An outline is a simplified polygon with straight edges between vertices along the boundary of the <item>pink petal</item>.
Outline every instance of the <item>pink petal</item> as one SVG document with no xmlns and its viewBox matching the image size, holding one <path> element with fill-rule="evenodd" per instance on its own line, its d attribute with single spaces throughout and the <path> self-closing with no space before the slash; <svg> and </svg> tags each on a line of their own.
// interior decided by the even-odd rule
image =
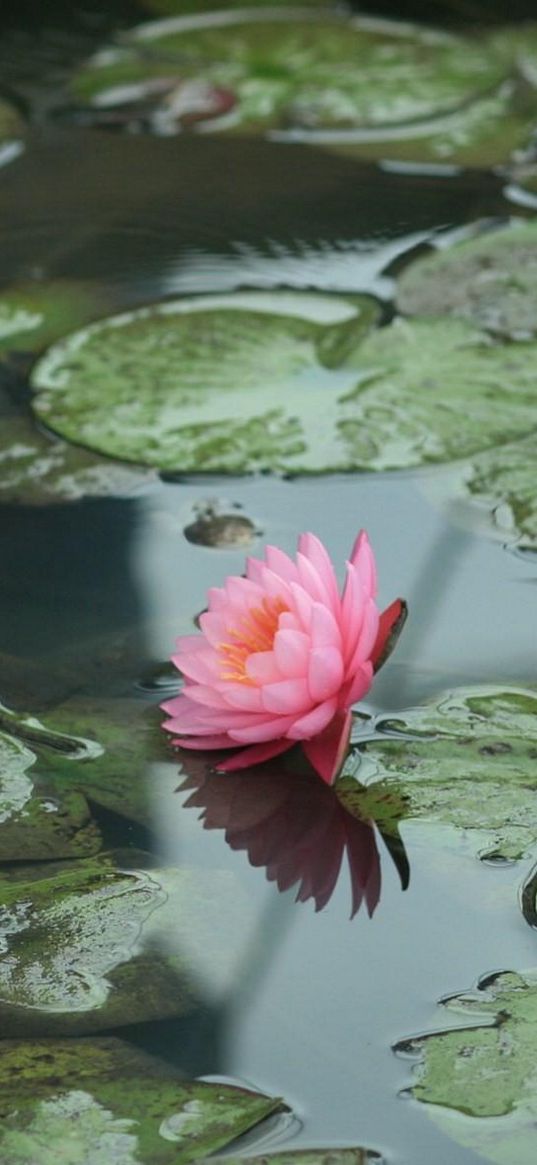
<svg viewBox="0 0 537 1165">
<path fill-rule="evenodd" d="M 373 597 L 377 594 L 377 574 L 375 561 L 366 531 L 361 530 L 354 544 L 351 555 L 350 561 L 357 569 L 364 586 L 365 592 Z"/>
<path fill-rule="evenodd" d="M 172 744 L 190 750 L 198 750 L 200 751 L 235 747 L 234 743 L 226 733 L 203 736 L 180 737 L 172 741 Z"/>
<path fill-rule="evenodd" d="M 273 651 L 266 651 L 253 653 L 247 657 L 245 668 L 247 676 L 258 684 L 274 683 L 278 681 L 282 678 L 277 667 Z"/>
<path fill-rule="evenodd" d="M 379 620 L 379 612 L 373 599 L 368 599 L 366 603 L 362 628 L 357 643 L 352 659 L 348 667 L 348 675 L 353 676 L 360 664 L 370 658 L 377 636 Z"/>
<path fill-rule="evenodd" d="M 219 662 L 216 653 L 206 645 L 206 641 L 201 637 L 205 650 L 195 652 L 181 651 L 172 656 L 172 662 L 185 677 L 203 683 L 213 683 L 219 678 Z"/>
<path fill-rule="evenodd" d="M 341 627 L 343 644 L 346 662 L 350 661 L 354 653 L 363 621 L 365 602 L 364 590 L 356 568 L 349 562 L 347 566 L 346 578 L 341 603 Z"/>
<path fill-rule="evenodd" d="M 296 565 L 288 555 L 279 548 L 271 546 L 267 546 L 264 553 L 266 565 L 277 575 L 288 583 L 295 581 L 298 582 L 298 573 Z"/>
<path fill-rule="evenodd" d="M 295 740 L 306 740 L 316 735 L 322 731 L 330 721 L 334 715 L 337 705 L 336 699 L 332 698 L 317 706 L 311 711 L 294 722 L 287 732 L 289 738 Z"/>
<path fill-rule="evenodd" d="M 230 621 L 227 608 L 225 614 L 224 610 L 218 611 L 205 611 L 200 617 L 199 623 L 202 631 L 207 640 L 213 647 L 218 648 L 223 642 L 227 642 L 229 638 L 230 628 L 233 624 L 234 618 L 233 614 Z"/>
<path fill-rule="evenodd" d="M 264 686 L 262 690 L 263 703 L 266 711 L 284 715 L 292 715 L 311 707 L 311 700 L 310 691 L 306 679 L 297 678 L 284 680 Z"/>
<path fill-rule="evenodd" d="M 227 606 L 228 602 L 227 596 L 224 588 L 218 587 L 210 587 L 207 593 L 207 606 L 210 611 L 214 611 Z"/>
<path fill-rule="evenodd" d="M 314 566 L 308 558 L 303 554 L 298 552 L 296 557 L 300 583 L 313 600 L 325 604 L 329 602 L 329 594 L 319 574 Z"/>
<path fill-rule="evenodd" d="M 290 611 L 283 611 L 280 615 L 278 625 L 279 629 L 284 630 L 290 630 L 302 632 L 302 626 L 300 621 L 294 613 Z"/>
<path fill-rule="evenodd" d="M 204 637 L 200 632 L 196 634 L 193 634 L 181 636 L 176 639 L 176 646 L 179 652 L 191 653 L 195 653 L 201 650 L 207 650 L 207 643 Z"/>
<path fill-rule="evenodd" d="M 228 707 L 221 693 L 211 686 L 202 684 L 194 683 L 186 686 L 183 692 L 183 696 L 195 703 L 199 704 L 208 709 L 218 708 L 219 709 L 224 709 Z"/>
<path fill-rule="evenodd" d="M 322 542 L 313 533 L 304 533 L 299 539 L 299 550 L 312 564 L 315 568 L 319 577 L 322 581 L 328 600 L 333 607 L 337 609 L 339 602 L 338 584 L 332 562 L 328 553 Z"/>
<path fill-rule="evenodd" d="M 244 768 L 259 764 L 283 753 L 293 747 L 294 742 L 288 740 L 281 738 L 242 749 L 232 757 L 216 765 L 218 771 L 227 772 L 239 771 Z"/>
<path fill-rule="evenodd" d="M 256 583 L 261 583 L 261 580 L 264 563 L 259 559 L 249 556 L 246 560 L 246 572 L 247 578 Z"/>
<path fill-rule="evenodd" d="M 370 661 L 367 661 L 358 666 L 356 673 L 350 681 L 342 696 L 345 708 L 349 708 L 364 697 L 370 689 L 373 677 L 373 667 Z"/>
<path fill-rule="evenodd" d="M 317 602 L 313 604 L 310 629 L 312 648 L 336 647 L 341 650 L 341 633 L 337 622 L 332 612 L 326 605 Z"/>
<path fill-rule="evenodd" d="M 278 669 L 283 676 L 290 678 L 304 677 L 307 672 L 310 648 L 310 639 L 304 632 L 294 630 L 280 629 L 275 636 L 273 646 L 274 656 Z"/>
<path fill-rule="evenodd" d="M 321 648 L 316 648 L 311 652 L 308 672 L 307 683 L 312 701 L 321 702 L 331 697 L 340 689 L 344 676 L 343 661 L 338 647 L 328 646 Z"/>
<path fill-rule="evenodd" d="M 319 776 L 328 784 L 332 784 L 335 780 L 340 769 L 347 751 L 352 724 L 352 715 L 348 712 L 335 715 L 323 732 L 311 739 L 303 741 L 302 747 L 305 754 Z"/>
<path fill-rule="evenodd" d="M 300 584 L 290 583 L 293 605 L 302 629 L 308 634 L 310 626 L 313 606 L 313 600 Z"/>
<path fill-rule="evenodd" d="M 182 707 L 183 698 L 182 694 L 163 702 L 159 705 L 162 711 L 173 717 L 177 713 L 178 708 Z"/>
<path fill-rule="evenodd" d="M 294 721 L 294 717 L 289 716 L 283 717 L 271 716 L 262 723 L 246 728 L 229 730 L 229 736 L 240 743 L 252 744 L 281 738 L 285 734 Z"/>
<path fill-rule="evenodd" d="M 254 712 L 261 712 L 264 710 L 262 701 L 261 690 L 257 687 L 247 684 L 236 684 L 226 683 L 221 686 L 220 691 L 223 701 L 223 705 Z"/>
<path fill-rule="evenodd" d="M 235 576 L 231 576 L 226 580 L 225 589 L 227 599 L 228 607 L 234 608 L 242 613 L 246 612 L 252 607 L 257 607 L 261 605 L 264 597 L 264 588 L 248 579 Z"/>
</svg>

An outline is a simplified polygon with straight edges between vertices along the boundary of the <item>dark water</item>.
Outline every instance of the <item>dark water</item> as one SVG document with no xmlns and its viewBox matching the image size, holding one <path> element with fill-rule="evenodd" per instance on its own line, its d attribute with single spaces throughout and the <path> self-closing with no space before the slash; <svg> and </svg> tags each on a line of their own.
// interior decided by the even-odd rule
<svg viewBox="0 0 537 1165">
<path fill-rule="evenodd" d="M 204 1007 L 191 1019 L 123 1028 L 120 1035 L 168 1058 L 188 1074 L 224 1076 L 285 1097 L 297 1119 L 279 1133 L 288 1146 L 365 1144 L 406 1165 L 469 1165 L 480 1158 L 443 1136 L 414 1101 L 399 1094 L 411 1084 L 411 1065 L 390 1050 L 396 1041 L 442 1025 L 435 1004 L 444 995 L 469 988 L 486 972 L 532 966 L 536 938 L 518 909 L 517 894 L 531 864 L 494 867 L 477 862 L 463 834 L 404 821 L 402 831 L 411 867 L 410 888 L 402 894 L 397 874 L 384 856 L 381 903 L 372 921 L 362 912 L 350 922 L 350 891 L 345 870 L 327 907 L 319 913 L 267 882 L 264 871 L 227 846 L 221 831 L 206 832 L 178 793 L 178 761 L 147 765 L 153 812 L 144 830 L 102 813 L 106 839 L 117 846 L 151 848 L 158 862 L 232 872 L 244 911 L 229 938 L 224 969 L 195 952 Z M 386 713 L 421 702 L 450 686 L 501 682 L 528 683 L 534 679 L 535 565 L 449 521 L 430 490 L 431 471 L 300 481 L 209 478 L 157 484 L 135 499 L 37 506 L 0 506 L 0 614 L 2 651 L 19 660 L 18 689 L 36 710 L 73 691 L 116 697 L 137 692 L 141 705 L 158 698 L 144 690 L 144 677 L 167 658 L 177 634 L 188 633 L 208 587 L 243 569 L 243 551 L 192 546 L 182 534 L 200 503 L 223 499 L 251 517 L 265 540 L 293 552 L 298 531 L 314 528 L 341 565 L 358 527 L 367 527 L 378 558 L 382 606 L 397 593 L 408 597 L 412 617 L 394 658 L 375 685 L 367 709 Z M 166 295 L 250 286 L 374 292 L 390 307 L 390 273 L 402 257 L 437 232 L 513 213 L 499 177 L 469 174 L 437 178 L 360 165 L 310 150 L 244 141 L 132 139 L 53 126 L 44 120 L 32 130 L 26 153 L 2 172 L 0 186 L 2 279 L 76 277 L 97 285 L 111 311 Z M 107 24 L 102 15 L 46 34 L 38 89 L 50 94 L 74 45 L 81 55 Z M 128 644 L 127 663 L 102 668 L 105 642 Z M 5 386 L 13 407 L 26 408 L 24 385 L 13 376 Z M 5 60 L 22 44 L 25 34 L 15 28 L 3 46 Z M 24 680 L 24 664 L 48 676 L 44 689 Z M 12 64 L 9 84 L 27 83 L 23 66 Z M 186 941 L 172 931 L 166 941 L 172 951 Z"/>
</svg>

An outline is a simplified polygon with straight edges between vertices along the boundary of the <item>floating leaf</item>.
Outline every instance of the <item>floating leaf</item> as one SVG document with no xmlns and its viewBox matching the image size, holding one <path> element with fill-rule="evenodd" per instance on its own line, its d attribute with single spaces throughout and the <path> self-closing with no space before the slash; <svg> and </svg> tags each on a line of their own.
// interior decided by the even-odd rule
<svg viewBox="0 0 537 1165">
<path fill-rule="evenodd" d="M 59 279 L 45 282 L 32 281 L 13 285 L 0 293 L 0 354 L 11 351 L 38 352 L 55 340 L 103 314 L 107 306 L 94 286 L 77 280 Z"/>
<path fill-rule="evenodd" d="M 0 1071 L 0 1147 L 3 1161 L 12 1165 L 56 1165 L 59 1159 L 73 1165 L 112 1165 L 182 1165 L 216 1151 L 284 1106 L 280 1100 L 230 1085 L 184 1081 L 172 1067 L 120 1040 L 104 1038 L 67 1041 L 3 1041 Z"/>
<path fill-rule="evenodd" d="M 335 424 L 340 390 L 356 384 L 357 372 L 342 368 L 346 358 L 379 310 L 370 297 L 288 293 L 246 293 L 181 300 L 119 316 L 81 331 L 51 349 L 34 369 L 35 411 L 61 435 L 109 454 L 170 470 L 208 470 L 242 472 L 260 469 L 325 469 L 333 466 L 341 456 Z"/>
<path fill-rule="evenodd" d="M 189 1013 L 204 1004 L 214 1004 L 235 982 L 238 961 L 237 940 L 251 924 L 249 912 L 232 876 L 222 871 L 156 870 L 116 871 L 106 863 L 83 861 L 62 872 L 37 880 L 0 883 L 0 1022 L 4 1036 L 83 1034 L 130 1023 Z"/>
<path fill-rule="evenodd" d="M 91 818 L 85 798 L 75 790 L 64 790 L 53 782 L 40 782 L 29 775 L 29 771 L 35 763 L 35 753 L 14 736 L 0 730 L 0 861 L 37 861 L 66 857 L 71 858 L 92 855 L 99 850 L 101 843 L 99 832 Z"/>
<path fill-rule="evenodd" d="M 425 140 L 425 149 L 435 129 L 430 122 L 442 118 L 436 132 L 443 133 L 446 118 L 455 117 L 477 98 L 484 98 L 505 79 L 509 71 L 503 51 L 479 41 L 406 25 L 298 9 L 289 12 L 253 13 L 214 13 L 210 20 L 189 16 L 142 26 L 123 36 L 120 45 L 97 54 L 75 76 L 71 87 L 76 98 L 92 103 L 97 115 L 133 99 L 144 82 L 162 80 L 171 84 L 192 79 L 234 92 L 237 104 L 231 117 L 209 121 L 210 130 L 262 132 L 272 129 L 304 140 L 324 131 L 337 142 L 339 133 L 356 133 L 356 142 L 366 155 L 406 137 Z M 173 132 L 173 114 L 165 95 L 154 124 L 157 132 Z M 163 131 L 167 100 L 169 119 Z"/>
<path fill-rule="evenodd" d="M 68 787 L 82 790 L 91 801 L 147 826 L 149 819 L 149 800 L 146 780 L 148 764 L 153 760 L 166 759 L 164 739 L 159 726 L 159 716 L 155 709 L 136 699 L 89 699 L 73 697 L 38 720 L 30 718 L 31 743 L 40 757 L 40 770 Z M 27 717 L 18 717 L 10 730 L 28 740 Z"/>
<path fill-rule="evenodd" d="M 268 469 L 291 472 L 397 468 L 461 457 L 523 435 L 535 424 L 535 364 L 537 344 L 499 345 L 466 322 L 449 318 L 402 320 L 362 337 L 373 310 L 368 299 L 289 294 L 250 293 L 238 295 L 203 297 L 130 313 L 83 330 L 50 349 L 33 371 L 34 409 L 45 422 L 65 437 L 110 455 L 175 471 L 245 472 Z"/>
<path fill-rule="evenodd" d="M 367 1165 L 374 1162 L 378 1165 L 382 1165 L 382 1157 L 378 1152 L 360 1147 L 349 1148 L 324 1148 L 314 1149 L 282 1150 L 270 1153 L 265 1153 L 261 1156 L 234 1156 L 226 1155 L 226 1165 Z"/>
<path fill-rule="evenodd" d="M 482 508 L 486 507 L 494 530 L 503 539 L 516 537 L 519 548 L 537 551 L 537 435 L 533 434 L 525 440 L 501 447 L 477 458 L 472 467 L 472 471 L 466 482 L 467 496 Z"/>
<path fill-rule="evenodd" d="M 0 426 L 0 501 L 7 503 L 22 503 L 36 505 L 48 505 L 80 500 L 86 497 L 130 497 L 138 494 L 151 485 L 154 477 L 149 471 L 116 463 L 83 449 L 77 448 L 38 430 L 26 416 L 2 416 Z"/>
<path fill-rule="evenodd" d="M 379 727 L 392 738 L 375 740 L 362 746 L 359 778 L 374 790 L 380 784 L 385 794 L 393 787 L 406 803 L 406 816 L 453 826 L 462 830 L 481 856 L 516 860 L 537 843 L 537 815 L 530 810 L 537 791 L 535 760 L 537 753 L 537 694 L 526 689 L 485 687 L 464 689 L 443 695 L 429 705 L 403 712 L 396 720 L 384 720 Z M 337 785 L 343 804 L 352 794 L 352 782 L 344 780 Z M 356 762 L 351 758 L 347 765 L 347 778 Z"/>
<path fill-rule="evenodd" d="M 399 279 L 396 304 L 403 313 L 440 315 L 447 313 L 467 318 L 480 327 L 510 338 L 529 338 L 537 332 L 537 224 L 531 221 L 505 229 L 491 231 L 428 255 L 408 265 Z"/>
<path fill-rule="evenodd" d="M 537 974 L 531 972 L 527 974 L 503 973 L 483 979 L 475 992 L 447 1000 L 445 1005 L 457 1020 L 475 1018 L 474 1025 L 439 1031 L 399 1044 L 395 1050 L 420 1055 L 420 1060 L 412 1090 L 414 1098 L 427 1106 L 427 1114 L 454 1140 L 472 1149 L 484 1158 L 502 1165 L 533 1165 L 535 1158 L 535 1125 L 537 1117 L 537 1081 L 535 1071 L 535 1044 L 537 1024 Z"/>
</svg>

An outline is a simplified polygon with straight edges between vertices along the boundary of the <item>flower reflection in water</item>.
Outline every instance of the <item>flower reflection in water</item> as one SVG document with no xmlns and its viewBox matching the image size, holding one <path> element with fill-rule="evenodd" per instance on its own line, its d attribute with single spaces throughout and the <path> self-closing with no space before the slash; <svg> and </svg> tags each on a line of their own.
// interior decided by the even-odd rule
<svg viewBox="0 0 537 1165">
<path fill-rule="evenodd" d="M 266 867 L 267 876 L 282 892 L 298 884 L 296 900 L 303 902 L 312 898 L 317 912 L 325 907 L 333 894 L 346 852 L 350 874 L 352 898 L 351 919 L 364 903 L 371 917 L 381 897 L 381 868 L 376 833 L 381 836 L 399 873 L 402 888 L 406 889 L 409 879 L 408 862 L 397 824 L 404 813 L 404 804 L 392 793 L 375 794 L 373 786 L 363 787 L 355 779 L 343 778 L 333 788 L 320 781 L 313 773 L 290 771 L 273 761 L 259 769 L 222 775 L 195 764 L 185 766 L 190 772 L 178 791 L 190 793 L 184 807 L 201 809 L 200 817 L 206 830 L 223 829 L 228 843 L 233 850 L 245 850 L 252 867 Z M 347 799 L 352 811 L 344 805 Z"/>
</svg>

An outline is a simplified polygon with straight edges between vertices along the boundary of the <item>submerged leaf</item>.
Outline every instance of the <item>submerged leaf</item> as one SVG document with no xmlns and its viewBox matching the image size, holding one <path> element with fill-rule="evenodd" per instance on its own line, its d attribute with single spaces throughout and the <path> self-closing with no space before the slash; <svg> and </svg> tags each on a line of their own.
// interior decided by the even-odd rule
<svg viewBox="0 0 537 1165">
<path fill-rule="evenodd" d="M 396 1050 L 418 1055 L 420 1060 L 412 1090 L 413 1098 L 427 1106 L 427 1114 L 454 1140 L 472 1149 L 485 1159 L 503 1165 L 532 1165 L 535 1159 L 535 1124 L 537 1117 L 537 1080 L 535 1070 L 535 1043 L 537 1028 L 537 975 L 532 972 L 523 974 L 505 973 L 486 977 L 474 993 L 455 996 L 444 1003 L 458 1023 L 475 1019 L 474 1025 L 438 1031 L 398 1044 Z"/>
<path fill-rule="evenodd" d="M 502 336 L 524 338 L 534 336 L 537 330 L 537 224 L 531 221 L 500 230 L 494 230 L 432 253 L 409 264 L 398 281 L 397 304 L 402 313 L 440 315 L 446 313 L 467 318 L 477 325 Z"/>
<path fill-rule="evenodd" d="M 115 870 L 106 862 L 87 861 L 29 882 L 0 881 L 0 1022 L 4 1036 L 83 1034 L 141 1021 L 186 1014 L 202 1006 L 216 1003 L 235 981 L 241 936 L 252 926 L 249 911 L 231 875 L 222 871 L 158 870 Z"/>
<path fill-rule="evenodd" d="M 396 720 L 383 720 L 378 727 L 387 739 L 379 738 L 362 746 L 359 778 L 373 791 L 380 785 L 385 792 L 393 788 L 406 804 L 406 816 L 452 826 L 463 831 L 481 857 L 517 859 L 537 843 L 537 815 L 531 812 L 533 801 L 537 802 L 537 777 L 535 763 L 537 752 L 537 694 L 526 689 L 485 687 L 464 689 L 444 695 L 425 707 L 402 712 Z M 347 777 L 336 785 L 344 805 L 352 793 L 353 782 L 348 780 L 353 764 L 353 757 L 347 764 Z"/>
<path fill-rule="evenodd" d="M 0 1076 L 0 1149 L 3 1161 L 12 1165 L 56 1165 L 60 1157 L 71 1165 L 132 1165 L 182 1165 L 215 1152 L 283 1107 L 281 1100 L 226 1084 L 184 1081 L 173 1067 L 117 1039 L 104 1038 L 66 1041 L 3 1041 Z"/>
<path fill-rule="evenodd" d="M 85 798 L 76 790 L 65 790 L 51 781 L 41 782 L 28 774 L 35 762 L 35 753 L 14 736 L 0 729 L 0 862 L 39 861 L 68 857 L 72 858 L 92 855 L 100 849 L 101 841 L 98 829 L 92 820 Z"/>
<path fill-rule="evenodd" d="M 92 285 L 79 280 L 56 279 L 47 281 L 37 281 L 17 283 L 0 292 L 0 353 L 14 351 L 37 352 L 56 339 L 102 315 L 108 306 L 101 293 Z"/>
</svg>

